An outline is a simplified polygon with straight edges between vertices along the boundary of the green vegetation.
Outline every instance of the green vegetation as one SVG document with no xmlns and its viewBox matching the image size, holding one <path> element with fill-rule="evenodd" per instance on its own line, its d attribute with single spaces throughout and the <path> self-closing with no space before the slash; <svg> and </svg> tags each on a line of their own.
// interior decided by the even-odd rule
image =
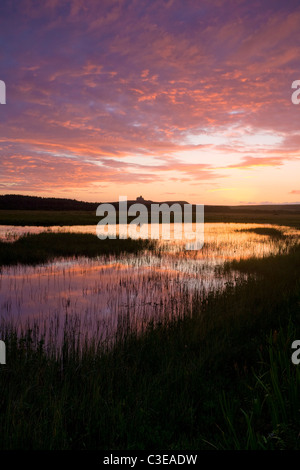
<svg viewBox="0 0 300 470">
<path fill-rule="evenodd" d="M 31 234 L 23 236 L 13 242 L 8 242 L 0 241 L 0 265 L 28 264 L 32 265 L 49 262 L 57 257 L 76 257 L 81 256 L 94 257 L 105 254 L 119 254 L 123 252 L 134 253 L 144 249 L 150 249 L 155 243 L 147 240 L 119 239 L 112 239 L 100 240 L 97 236 L 92 234 L 72 233 L 56 233 L 44 232 L 39 234 Z"/>
<path fill-rule="evenodd" d="M 92 225 L 96 226 L 100 219 L 96 217 L 96 211 L 66 211 L 36 210 L 0 210 L 0 225 L 27 226 L 43 226 L 47 227 L 52 226 L 63 226 L 86 225 Z"/>
<path fill-rule="evenodd" d="M 96 211 L 84 210 L 67 210 L 63 211 L 55 210 L 0 210 L 0 225 L 27 226 L 63 226 L 86 225 L 92 225 L 96 226 L 100 220 L 96 215 Z M 276 210 L 253 210 L 231 209 L 213 210 L 206 208 L 204 215 L 206 223 L 247 223 L 270 224 L 295 227 L 300 229 L 300 211 Z M 135 219 L 132 216 L 130 220 Z"/>
<path fill-rule="evenodd" d="M 257 211 L 233 211 L 215 212 L 205 212 L 205 223 L 239 223 L 272 224 L 277 225 L 294 227 L 300 230 L 300 213 L 296 212 L 263 210 Z"/>
<path fill-rule="evenodd" d="M 238 230 L 238 232 L 242 232 L 253 233 L 260 235 L 266 235 L 271 237 L 272 238 L 283 238 L 285 237 L 283 233 L 279 230 L 275 228 L 271 227 L 259 227 L 255 228 L 245 229 Z"/>
<path fill-rule="evenodd" d="M 150 326 L 140 335 L 123 327 L 112 350 L 92 341 L 88 342 L 80 349 L 67 322 L 64 343 L 59 353 L 38 339 L 37 333 L 33 328 L 20 336 L 6 325 L 1 335 L 7 346 L 7 364 L 0 367 L 0 448 L 5 449 L 102 449 L 106 450 L 227 449 L 300 449 L 299 433 L 300 366 L 293 365 L 291 343 L 300 337 L 300 246 L 296 246 L 287 254 L 261 259 L 250 259 L 228 265 L 223 269 L 239 269 L 250 274 L 248 278 L 227 286 L 224 292 L 209 293 L 205 299 L 194 298 L 193 316 L 187 310 L 185 319 Z"/>
</svg>

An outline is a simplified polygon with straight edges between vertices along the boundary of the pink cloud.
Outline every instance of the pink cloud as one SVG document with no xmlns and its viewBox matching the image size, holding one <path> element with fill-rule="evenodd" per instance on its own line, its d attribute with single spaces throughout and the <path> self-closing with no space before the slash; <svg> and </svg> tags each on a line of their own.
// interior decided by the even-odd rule
<svg viewBox="0 0 300 470">
<path fill-rule="evenodd" d="M 227 168 L 238 169 L 250 169 L 254 167 L 267 166 L 278 167 L 283 165 L 286 158 L 284 157 L 255 157 L 247 156 L 243 158 L 241 162 L 236 164 L 228 165 Z"/>
<path fill-rule="evenodd" d="M 1 181 L 4 188 L 17 185 L 20 190 L 31 187 L 41 191 L 45 184 L 52 185 L 55 190 L 64 186 L 85 188 L 100 181 L 110 184 L 146 183 L 176 181 L 191 183 L 217 180 L 233 174 L 231 170 L 270 167 L 281 169 L 288 161 L 296 163 L 299 155 L 299 109 L 291 104 L 291 81 L 297 79 L 300 38 L 298 32 L 300 9 L 293 1 L 278 7 L 277 2 L 266 2 L 263 6 L 242 0 L 237 2 L 211 1 L 196 2 L 166 1 L 107 0 L 86 2 L 82 0 L 66 1 L 49 0 L 38 4 L 32 0 L 22 1 L 23 9 L 14 12 L 9 1 L 3 0 L 2 7 L 6 20 L 0 35 L 9 48 L 2 51 L 4 78 L 9 85 L 9 100 L 1 126 L 0 157 L 3 171 Z M 239 139 L 249 129 L 281 135 L 281 142 L 268 147 L 259 146 L 259 156 L 251 156 L 257 149 Z M 190 145 L 187 136 L 196 136 L 205 133 L 213 137 L 210 145 Z M 224 160 L 217 168 L 211 163 L 208 148 Z M 198 151 L 196 163 L 189 163 L 184 155 L 191 150 Z M 214 144 L 213 138 L 217 134 L 226 137 L 226 144 Z M 149 164 L 148 156 L 158 160 L 155 166 Z M 127 163 L 133 156 L 138 163 Z M 237 155 L 240 161 L 232 164 Z"/>
</svg>

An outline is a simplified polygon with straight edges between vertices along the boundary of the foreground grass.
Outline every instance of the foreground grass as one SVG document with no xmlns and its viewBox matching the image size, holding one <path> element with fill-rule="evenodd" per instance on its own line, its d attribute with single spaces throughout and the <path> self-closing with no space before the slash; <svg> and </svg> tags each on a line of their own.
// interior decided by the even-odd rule
<svg viewBox="0 0 300 470">
<path fill-rule="evenodd" d="M 53 233 L 46 232 L 38 234 L 30 234 L 22 237 L 13 242 L 8 242 L 0 241 L 0 265 L 29 264 L 33 265 L 48 262 L 57 257 L 83 256 L 94 257 L 105 254 L 113 254 L 117 255 L 123 252 L 132 253 L 136 253 L 141 250 L 152 247 L 154 243 L 147 240 L 119 239 L 112 239 L 100 240 L 97 236 L 92 234 L 72 233 Z"/>
<path fill-rule="evenodd" d="M 27 331 L 22 338 L 8 329 L 1 332 L 7 346 L 7 365 L 0 367 L 0 445 L 2 449 L 130 449 L 169 450 L 176 449 L 300 449 L 299 434 L 300 367 L 291 362 L 291 343 L 300 337 L 300 287 L 299 283 L 300 249 L 298 245 L 290 254 L 261 259 L 252 259 L 234 264 L 235 268 L 250 273 L 250 278 L 235 285 L 229 284 L 224 292 L 210 294 L 204 301 L 195 297 L 192 317 L 188 311 L 185 319 L 150 327 L 140 336 L 121 330 L 114 348 L 108 351 L 96 344 L 88 343 L 80 354 L 70 332 L 59 355 L 46 350 L 44 343 L 36 339 L 34 331 Z"/>
</svg>

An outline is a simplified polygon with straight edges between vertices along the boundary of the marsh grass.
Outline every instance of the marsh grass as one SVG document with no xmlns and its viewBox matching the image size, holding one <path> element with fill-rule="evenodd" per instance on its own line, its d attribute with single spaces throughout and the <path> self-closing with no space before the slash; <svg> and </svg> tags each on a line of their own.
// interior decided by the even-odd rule
<svg viewBox="0 0 300 470">
<path fill-rule="evenodd" d="M 255 368 L 253 366 L 250 377 L 244 381 L 248 391 L 242 403 L 232 400 L 223 393 L 220 398 L 220 402 L 226 425 L 223 431 L 224 448 L 239 450 L 243 449 L 260 450 L 273 449 L 271 450 L 300 449 L 299 434 L 299 425 L 300 369 L 291 362 L 291 345 L 295 337 L 299 336 L 299 330 L 291 320 L 287 326 L 271 331 L 265 342 L 261 347 L 259 353 L 260 360 Z"/>
<path fill-rule="evenodd" d="M 129 253 L 137 253 L 142 250 L 153 248 L 155 242 L 147 240 L 137 239 L 111 239 L 101 240 L 95 235 L 87 233 L 58 233 L 44 232 L 37 234 L 28 234 L 12 241 L 0 241 L 0 266 L 19 264 L 27 264 L 34 265 L 48 262 L 58 257 L 77 257 L 81 256 L 94 257 L 106 254 L 112 254 L 119 255 L 124 252 Z"/>
<path fill-rule="evenodd" d="M 237 231 L 239 232 L 254 233 L 260 235 L 266 235 L 272 238 L 280 239 L 284 239 L 286 237 L 282 232 L 282 231 L 272 227 L 257 227 L 255 228 L 251 228 L 241 229 Z"/>
<path fill-rule="evenodd" d="M 192 307 L 187 306 L 185 317 L 164 320 L 154 325 L 151 321 L 140 335 L 128 325 L 125 318 L 113 347 L 89 340 L 80 346 L 71 324 L 66 323 L 63 345 L 59 351 L 46 346 L 38 331 L 25 329 L 21 335 L 7 325 L 2 329 L 1 336 L 7 347 L 7 365 L 0 368 L 0 429 L 2 449 L 102 449 L 106 450 L 171 449 L 299 449 L 299 370 L 291 361 L 291 342 L 300 337 L 299 289 L 300 247 L 295 245 L 289 253 L 258 260 L 251 259 L 233 263 L 235 269 L 249 270 L 249 277 L 234 284 L 229 282 L 224 291 L 212 291 L 204 298 L 195 294 Z"/>
<path fill-rule="evenodd" d="M 56 226 L 87 225 L 96 226 L 100 219 L 96 215 L 96 211 L 88 211 L 72 210 L 68 211 L 50 210 L 0 210 L 0 225 L 28 226 L 45 226 L 43 227 Z M 205 223 L 250 223 L 273 224 L 294 227 L 300 229 L 300 215 L 299 211 L 273 210 L 252 208 L 252 210 L 247 209 L 235 211 L 235 210 L 224 209 L 220 211 L 212 211 L 205 207 Z"/>
</svg>

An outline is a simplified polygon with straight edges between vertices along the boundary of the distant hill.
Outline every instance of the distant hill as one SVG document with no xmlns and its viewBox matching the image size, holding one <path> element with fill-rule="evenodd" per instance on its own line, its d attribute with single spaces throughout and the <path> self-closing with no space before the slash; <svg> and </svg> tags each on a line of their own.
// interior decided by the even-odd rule
<svg viewBox="0 0 300 470">
<path fill-rule="evenodd" d="M 96 203 L 92 203 L 70 199 L 56 198 L 46 198 L 34 196 L 12 195 L 0 195 L 0 210 L 34 210 L 69 211 L 79 210 L 82 211 L 95 211 L 101 202 Z M 149 206 L 155 202 L 141 198 L 137 198 L 136 200 L 127 200 L 128 207 L 135 203 L 142 203 L 147 206 Z M 188 203 L 185 201 L 164 201 L 165 203 L 170 204 L 178 203 L 181 205 Z M 109 203 L 117 207 L 120 201 Z M 162 204 L 162 201 L 157 203 Z"/>
<path fill-rule="evenodd" d="M 58 211 L 81 210 L 87 210 L 94 211 L 98 207 L 99 203 L 92 203 L 79 201 L 70 199 L 56 198 L 46 198 L 33 196 L 13 195 L 2 195 L 0 198 L 0 210 L 53 210 Z"/>
<path fill-rule="evenodd" d="M 95 211 L 101 202 L 89 203 L 91 202 L 78 201 L 74 199 L 54 198 L 46 198 L 34 196 L 14 195 L 0 195 L 0 210 L 34 210 L 57 211 Z M 300 204 L 295 204 L 271 205 L 244 205 L 236 206 L 214 205 L 205 205 L 205 212 L 228 212 L 237 213 L 246 212 L 253 213 L 270 211 L 284 213 L 296 212 L 300 213 Z M 169 204 L 179 203 L 181 205 L 189 203 L 185 201 L 167 201 L 157 202 L 149 200 L 144 200 L 141 196 L 135 200 L 127 200 L 128 207 L 135 203 L 142 203 L 148 206 L 153 203 L 162 204 L 163 202 Z M 119 201 L 111 202 L 115 207 L 118 207 Z"/>
<path fill-rule="evenodd" d="M 264 205 L 251 205 L 229 206 L 229 209 L 233 212 L 243 212 L 247 209 L 247 212 L 264 212 L 268 211 L 279 212 L 300 212 L 300 204 L 266 204 Z"/>
</svg>

